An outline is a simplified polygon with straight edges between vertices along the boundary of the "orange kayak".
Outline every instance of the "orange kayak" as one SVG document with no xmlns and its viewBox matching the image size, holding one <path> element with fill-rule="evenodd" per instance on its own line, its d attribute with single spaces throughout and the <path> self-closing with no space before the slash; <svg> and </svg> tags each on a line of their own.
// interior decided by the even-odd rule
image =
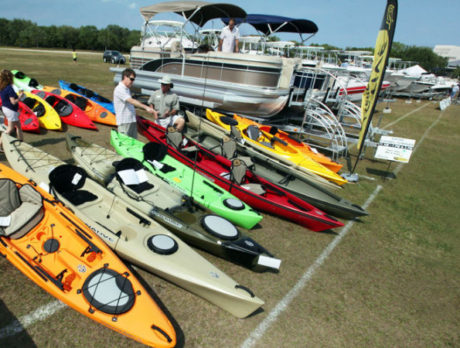
<svg viewBox="0 0 460 348">
<path fill-rule="evenodd" d="M 337 173 L 320 163 L 304 152 L 299 150 L 300 146 L 295 146 L 288 142 L 269 132 L 260 129 L 257 123 L 245 118 L 235 115 L 229 117 L 214 111 L 206 109 L 206 118 L 212 122 L 220 126 L 225 130 L 230 131 L 233 125 L 240 133 L 246 144 L 272 157 L 296 166 L 301 170 L 318 175 L 338 185 L 343 185 L 348 182 Z"/>
<path fill-rule="evenodd" d="M 176 343 L 176 331 L 168 315 L 163 312 L 161 305 L 152 298 L 132 273 L 97 235 L 72 213 L 45 191 L 7 166 L 0 164 L 0 214 L 3 218 L 0 222 L 0 254 L 5 257 L 24 274 L 49 293 L 72 308 L 92 319 L 114 330 L 149 346 L 162 347 L 174 347 Z"/>
<path fill-rule="evenodd" d="M 59 88 L 55 87 L 48 86 L 44 86 L 43 91 L 49 92 L 54 94 L 59 95 L 67 99 L 76 105 L 85 112 L 90 119 L 95 122 L 113 126 L 117 125 L 116 124 L 116 118 L 115 114 L 111 112 L 102 106 L 95 102 L 85 97 L 73 92 Z"/>
</svg>

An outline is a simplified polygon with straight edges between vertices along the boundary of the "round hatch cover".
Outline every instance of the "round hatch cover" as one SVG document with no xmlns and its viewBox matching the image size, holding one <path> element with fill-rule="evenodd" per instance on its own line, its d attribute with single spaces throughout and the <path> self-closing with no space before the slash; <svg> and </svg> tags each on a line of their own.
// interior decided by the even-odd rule
<svg viewBox="0 0 460 348">
<path fill-rule="evenodd" d="M 83 294 L 93 308 L 109 314 L 116 315 L 124 313 L 130 310 L 134 304 L 135 300 L 135 295 L 131 283 L 129 279 L 113 270 L 105 268 L 101 268 L 88 276 L 82 288 Z"/>
<path fill-rule="evenodd" d="M 46 252 L 51 253 L 52 253 L 56 252 L 59 248 L 60 245 L 58 240 L 51 238 L 44 243 L 43 248 Z"/>
<path fill-rule="evenodd" d="M 239 233 L 236 227 L 229 221 L 219 216 L 213 215 L 206 215 L 202 220 L 202 224 L 206 231 L 220 238 L 230 240 L 238 239 Z"/>
<path fill-rule="evenodd" d="M 160 234 L 153 236 L 148 239 L 148 247 L 153 251 L 159 254 L 166 255 L 168 255 L 172 254 L 177 251 L 178 247 L 178 245 L 176 241 L 172 238 L 166 235 Z"/>
<path fill-rule="evenodd" d="M 244 208 L 244 204 L 239 200 L 235 198 L 228 198 L 223 201 L 225 206 L 231 209 L 236 210 L 243 210 Z"/>
</svg>

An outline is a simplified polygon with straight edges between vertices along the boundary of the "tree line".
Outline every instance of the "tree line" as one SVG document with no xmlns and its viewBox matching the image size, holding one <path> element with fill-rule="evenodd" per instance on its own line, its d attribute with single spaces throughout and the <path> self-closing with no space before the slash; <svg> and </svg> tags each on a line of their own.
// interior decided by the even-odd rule
<svg viewBox="0 0 460 348">
<path fill-rule="evenodd" d="M 90 25 L 77 28 L 70 26 L 40 26 L 28 20 L 18 19 L 9 20 L 4 18 L 0 18 L 0 46 L 8 46 L 21 47 L 83 49 L 90 50 L 102 50 L 109 49 L 118 50 L 124 52 L 129 52 L 131 47 L 139 43 L 140 37 L 140 31 L 123 28 L 117 25 L 109 25 L 105 28 L 99 29 L 95 26 Z"/>
</svg>

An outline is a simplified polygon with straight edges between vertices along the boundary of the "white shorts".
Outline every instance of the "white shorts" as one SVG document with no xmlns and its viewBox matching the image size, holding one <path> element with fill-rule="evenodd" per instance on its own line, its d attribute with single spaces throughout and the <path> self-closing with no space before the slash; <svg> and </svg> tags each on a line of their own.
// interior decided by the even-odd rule
<svg viewBox="0 0 460 348">
<path fill-rule="evenodd" d="M 174 115 L 172 116 L 156 120 L 156 123 L 165 128 L 169 127 L 167 126 L 172 126 L 179 118 L 183 118 L 182 116 L 178 115 Z"/>
<path fill-rule="evenodd" d="M 5 116 L 9 122 L 15 122 L 19 121 L 19 112 L 15 111 L 12 110 L 6 107 L 2 107 L 2 110 Z"/>
</svg>

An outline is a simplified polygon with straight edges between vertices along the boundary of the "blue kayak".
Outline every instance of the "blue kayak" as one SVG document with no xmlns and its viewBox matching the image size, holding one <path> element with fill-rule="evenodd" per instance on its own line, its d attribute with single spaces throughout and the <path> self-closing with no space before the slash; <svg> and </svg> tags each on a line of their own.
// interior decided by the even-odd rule
<svg viewBox="0 0 460 348">
<path fill-rule="evenodd" d="M 95 92 L 84 87 L 76 84 L 67 82 L 59 79 L 60 88 L 79 94 L 97 103 L 111 112 L 115 114 L 113 103 L 112 101 L 100 95 Z"/>
</svg>

